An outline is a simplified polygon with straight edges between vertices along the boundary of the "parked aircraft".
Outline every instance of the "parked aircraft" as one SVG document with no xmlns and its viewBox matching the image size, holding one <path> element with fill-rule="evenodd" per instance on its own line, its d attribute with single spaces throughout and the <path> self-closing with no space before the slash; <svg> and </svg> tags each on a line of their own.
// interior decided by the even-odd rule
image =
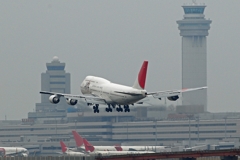
<svg viewBox="0 0 240 160">
<path fill-rule="evenodd" d="M 170 147 L 166 146 L 121 146 L 122 150 L 125 151 L 152 151 L 163 152 L 167 152 L 171 151 Z"/>
<path fill-rule="evenodd" d="M 79 151 L 82 151 L 83 147 L 86 151 L 94 152 L 92 151 L 119 151 L 123 150 L 121 148 L 121 146 L 94 146 L 85 139 L 80 136 L 76 131 L 72 131 L 72 133 L 74 137 L 77 147 Z M 84 143 L 84 147 L 83 145 Z"/>
<path fill-rule="evenodd" d="M 108 150 L 102 151 L 104 150 L 98 150 L 95 148 L 96 146 L 91 145 L 87 140 L 83 138 L 83 142 L 85 147 L 86 152 L 87 152 L 91 155 L 105 155 L 103 156 L 112 155 L 122 155 L 137 154 L 152 153 L 156 153 L 152 151 L 121 151 L 123 150 L 119 151 Z M 99 145 L 98 147 L 100 147 Z M 103 145 L 102 147 L 104 147 Z"/>
<path fill-rule="evenodd" d="M 84 156 L 85 154 L 81 152 L 78 152 L 74 151 L 67 147 L 63 141 L 60 141 L 61 148 L 62 150 L 62 154 L 70 156 Z"/>
<path fill-rule="evenodd" d="M 49 101 L 54 104 L 59 103 L 61 97 L 66 97 L 66 102 L 70 105 L 76 105 L 79 100 L 85 100 L 87 104 L 93 106 L 94 113 L 99 113 L 99 104 L 105 104 L 109 107 L 106 107 L 106 112 L 112 112 L 113 107 L 119 112 L 123 112 L 123 107 L 125 112 L 130 112 L 129 105 L 133 105 L 137 103 L 141 104 L 143 99 L 149 96 L 152 96 L 159 99 L 167 97 L 167 99 L 171 101 L 175 101 L 179 99 L 179 95 L 184 92 L 206 89 L 208 87 L 191 88 L 187 89 L 162 91 L 148 92 L 145 89 L 145 85 L 148 65 L 148 61 L 144 61 L 136 79 L 136 80 L 132 87 L 118 84 L 110 82 L 110 81 L 100 77 L 90 76 L 86 77 L 81 84 L 80 88 L 83 95 L 76 95 L 60 93 L 44 91 L 39 92 L 42 94 L 50 94 Z"/>
<path fill-rule="evenodd" d="M 0 155 L 3 156 L 19 156 L 28 157 L 29 152 L 28 151 L 26 148 L 20 147 L 0 147 Z"/>
</svg>

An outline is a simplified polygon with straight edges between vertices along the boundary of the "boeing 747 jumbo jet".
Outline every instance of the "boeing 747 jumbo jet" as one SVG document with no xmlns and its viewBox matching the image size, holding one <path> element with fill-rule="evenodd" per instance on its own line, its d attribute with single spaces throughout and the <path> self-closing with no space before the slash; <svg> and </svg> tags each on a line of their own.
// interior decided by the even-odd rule
<svg viewBox="0 0 240 160">
<path fill-rule="evenodd" d="M 92 155 L 104 155 L 102 156 L 109 155 L 119 155 L 138 154 L 153 153 L 155 152 L 152 151 L 130 151 L 114 150 L 102 150 L 102 149 L 107 147 L 103 146 L 98 146 L 97 148 L 91 144 L 85 139 L 83 137 L 83 141 L 86 152 L 87 152 Z"/>
<path fill-rule="evenodd" d="M 123 112 L 123 107 L 125 112 L 130 112 L 129 105 L 133 105 L 136 103 L 142 104 L 141 100 L 148 96 L 152 96 L 159 99 L 167 97 L 171 101 L 175 101 L 179 99 L 179 95 L 184 92 L 199 90 L 207 88 L 208 87 L 191 88 L 187 89 L 162 91 L 148 92 L 145 89 L 145 84 L 147 72 L 148 65 L 148 61 L 144 61 L 136 79 L 136 80 L 132 87 L 113 83 L 103 78 L 91 76 L 87 76 L 83 81 L 80 87 L 82 95 L 75 95 L 60 93 L 44 91 L 39 92 L 42 94 L 50 94 L 49 101 L 54 104 L 59 103 L 61 97 L 65 97 L 68 104 L 71 105 L 76 105 L 79 100 L 85 100 L 87 104 L 93 106 L 94 113 L 99 113 L 99 104 L 105 104 L 109 107 L 106 107 L 106 112 L 112 112 L 112 108 L 116 108 L 117 112 Z"/>
</svg>

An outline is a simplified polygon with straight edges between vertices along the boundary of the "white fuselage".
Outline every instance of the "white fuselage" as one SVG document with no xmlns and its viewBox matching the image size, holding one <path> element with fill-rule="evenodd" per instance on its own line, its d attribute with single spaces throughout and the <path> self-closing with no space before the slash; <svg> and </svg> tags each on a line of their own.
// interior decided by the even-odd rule
<svg viewBox="0 0 240 160">
<path fill-rule="evenodd" d="M 0 151 L 2 155 L 17 155 L 22 154 L 23 156 L 27 156 L 28 154 L 28 152 L 26 148 L 18 147 L 0 147 Z"/>
<path fill-rule="evenodd" d="M 94 146 L 94 151 L 117 151 L 117 149 L 113 146 Z M 80 150 L 85 150 L 85 147 L 83 146 L 78 148 Z"/>
<path fill-rule="evenodd" d="M 158 151 L 165 152 L 169 151 L 168 147 L 164 146 L 121 146 L 122 150 L 125 151 L 156 151 L 154 150 Z"/>
<path fill-rule="evenodd" d="M 85 154 L 80 152 L 68 151 L 67 151 L 62 154 L 65 154 L 69 156 L 84 156 Z"/>
<path fill-rule="evenodd" d="M 97 152 L 92 152 L 88 154 L 95 155 L 100 155 L 104 156 L 105 154 L 105 156 L 110 155 L 127 155 L 140 154 L 151 153 L 155 153 L 151 151 L 95 151 Z"/>
<path fill-rule="evenodd" d="M 113 83 L 105 79 L 98 77 L 91 76 L 87 76 L 84 80 L 81 85 L 81 90 L 82 94 L 89 94 L 97 96 L 102 98 L 105 99 L 106 103 L 110 104 L 114 104 L 125 105 L 132 104 L 146 97 L 146 91 L 137 89 L 131 87 Z"/>
<path fill-rule="evenodd" d="M 113 146 L 94 146 L 94 151 L 117 151 L 115 147 Z"/>
</svg>

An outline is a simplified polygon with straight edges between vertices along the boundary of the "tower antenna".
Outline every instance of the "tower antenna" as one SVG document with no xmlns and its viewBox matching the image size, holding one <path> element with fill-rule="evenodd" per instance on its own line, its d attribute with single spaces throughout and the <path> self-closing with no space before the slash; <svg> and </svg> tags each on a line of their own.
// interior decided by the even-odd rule
<svg viewBox="0 0 240 160">
<path fill-rule="evenodd" d="M 193 4 L 197 5 L 195 4 L 197 4 L 196 0 L 192 0 Z"/>
</svg>

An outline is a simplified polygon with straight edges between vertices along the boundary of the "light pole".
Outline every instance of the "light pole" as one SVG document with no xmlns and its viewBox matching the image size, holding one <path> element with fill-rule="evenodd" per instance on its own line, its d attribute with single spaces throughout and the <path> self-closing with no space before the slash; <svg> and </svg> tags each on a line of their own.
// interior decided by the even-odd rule
<svg viewBox="0 0 240 160">
<path fill-rule="evenodd" d="M 155 119 L 155 151 L 156 153 L 157 140 L 157 121 Z"/>
<path fill-rule="evenodd" d="M 76 130 L 76 126 L 77 120 L 75 120 L 75 132 Z"/>
<path fill-rule="evenodd" d="M 189 147 L 191 147 L 191 128 L 190 119 L 190 115 L 188 115 L 189 125 Z"/>
<path fill-rule="evenodd" d="M 127 143 L 128 141 L 128 121 L 127 123 Z"/>
<path fill-rule="evenodd" d="M 196 117 L 198 132 L 198 143 L 199 141 L 199 116 Z"/>
<path fill-rule="evenodd" d="M 55 123 L 56 127 L 55 125 L 56 137 L 57 135 L 57 119 L 55 117 L 55 121 L 56 125 Z"/>
<path fill-rule="evenodd" d="M 224 117 L 225 121 L 225 141 L 226 139 L 226 121 L 227 117 L 228 116 Z"/>
</svg>

